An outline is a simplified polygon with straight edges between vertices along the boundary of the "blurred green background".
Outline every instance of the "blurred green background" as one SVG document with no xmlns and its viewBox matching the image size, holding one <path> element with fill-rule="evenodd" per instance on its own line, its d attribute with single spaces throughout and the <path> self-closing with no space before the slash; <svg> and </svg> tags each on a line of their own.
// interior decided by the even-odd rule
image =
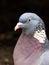
<svg viewBox="0 0 49 65">
<path fill-rule="evenodd" d="M 16 24 L 18 21 L 20 15 L 25 12 L 33 12 L 39 15 L 44 21 L 46 28 L 46 32 L 49 39 L 49 0 L 0 0 L 0 65 L 13 65 L 13 60 L 12 56 L 15 45 L 21 33 L 21 30 L 16 30 L 18 31 L 14 32 L 14 28 Z"/>
</svg>

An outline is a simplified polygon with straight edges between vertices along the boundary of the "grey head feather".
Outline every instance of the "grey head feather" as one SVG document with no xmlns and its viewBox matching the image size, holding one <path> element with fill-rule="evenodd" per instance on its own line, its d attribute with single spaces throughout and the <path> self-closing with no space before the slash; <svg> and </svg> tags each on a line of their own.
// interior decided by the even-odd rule
<svg viewBox="0 0 49 65">
<path fill-rule="evenodd" d="M 44 22 L 43 21 L 37 14 L 33 13 L 25 13 L 21 15 L 19 19 L 19 22 L 24 23 L 24 26 L 22 30 L 24 31 L 22 32 L 26 32 L 24 33 L 29 34 L 36 31 L 38 28 L 38 30 L 45 29 Z M 31 19 L 31 22 L 28 22 L 28 19 Z"/>
<path fill-rule="evenodd" d="M 28 18 L 30 18 L 34 20 L 37 19 L 35 20 L 40 20 L 40 17 L 34 13 L 26 13 L 22 14 L 19 18 L 19 21 L 23 23 L 25 23 L 26 22 Z"/>
</svg>

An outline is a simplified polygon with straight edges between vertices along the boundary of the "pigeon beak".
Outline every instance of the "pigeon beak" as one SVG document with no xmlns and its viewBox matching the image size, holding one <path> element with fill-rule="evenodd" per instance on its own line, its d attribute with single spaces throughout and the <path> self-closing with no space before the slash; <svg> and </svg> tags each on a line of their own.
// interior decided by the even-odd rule
<svg viewBox="0 0 49 65">
<path fill-rule="evenodd" d="M 24 23 L 18 22 L 14 29 L 14 31 L 19 30 L 17 29 L 22 28 L 23 24 Z"/>
</svg>

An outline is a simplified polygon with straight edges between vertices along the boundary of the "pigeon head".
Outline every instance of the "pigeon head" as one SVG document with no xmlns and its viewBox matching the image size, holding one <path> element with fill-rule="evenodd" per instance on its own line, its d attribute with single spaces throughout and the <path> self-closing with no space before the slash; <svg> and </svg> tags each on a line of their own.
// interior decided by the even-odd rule
<svg viewBox="0 0 49 65">
<path fill-rule="evenodd" d="M 31 34 L 38 30 L 38 31 L 44 29 L 45 29 L 44 24 L 44 23 L 40 17 L 34 13 L 26 13 L 22 14 L 19 18 L 19 21 L 15 27 L 14 29 L 15 31 L 20 28 L 22 28 L 23 33 L 27 34 Z"/>
</svg>

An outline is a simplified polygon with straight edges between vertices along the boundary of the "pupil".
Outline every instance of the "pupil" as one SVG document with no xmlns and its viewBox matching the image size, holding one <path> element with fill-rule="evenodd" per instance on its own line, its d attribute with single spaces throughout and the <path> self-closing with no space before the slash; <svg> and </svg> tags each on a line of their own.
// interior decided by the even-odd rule
<svg viewBox="0 0 49 65">
<path fill-rule="evenodd" d="M 30 22 L 30 19 L 29 20 Z"/>
</svg>

